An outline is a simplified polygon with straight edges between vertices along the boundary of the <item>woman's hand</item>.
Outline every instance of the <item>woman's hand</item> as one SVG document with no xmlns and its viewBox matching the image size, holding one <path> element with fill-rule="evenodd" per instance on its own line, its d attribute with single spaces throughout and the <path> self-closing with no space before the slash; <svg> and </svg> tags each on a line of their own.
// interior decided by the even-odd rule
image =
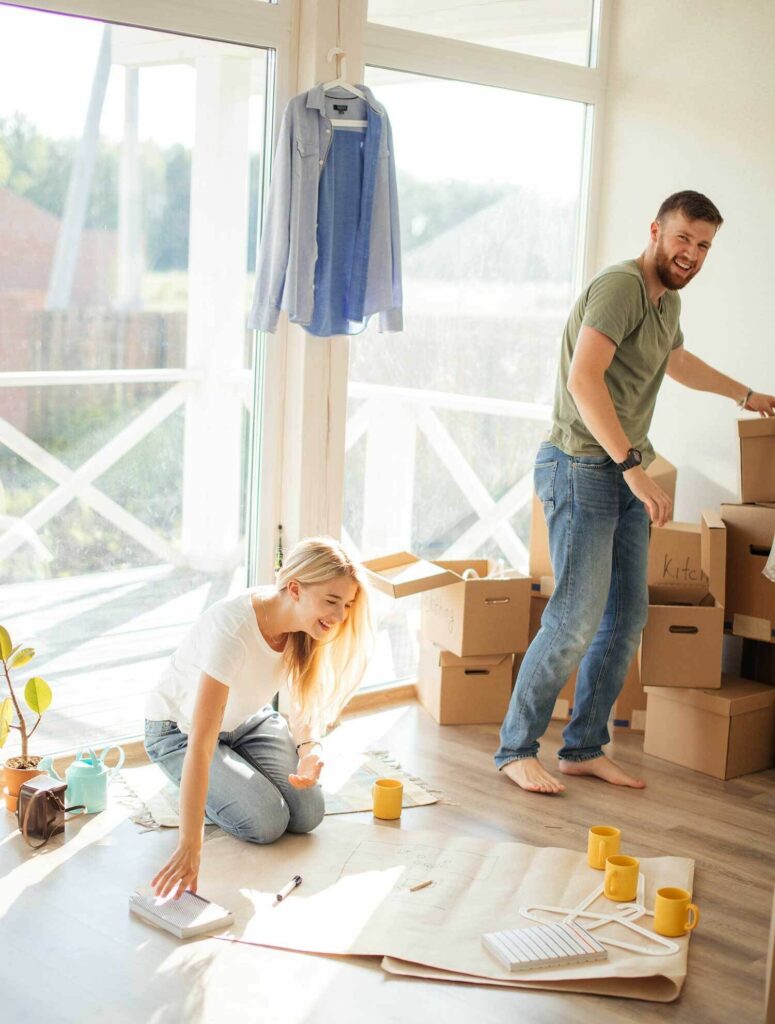
<svg viewBox="0 0 775 1024">
<path fill-rule="evenodd" d="M 296 771 L 288 776 L 290 784 L 297 788 L 302 789 L 309 788 L 317 783 L 323 766 L 323 762 L 320 756 L 320 750 L 314 748 L 309 752 L 304 754 L 299 759 Z"/>
<path fill-rule="evenodd" d="M 195 893 L 197 889 L 197 883 L 201 852 L 201 844 L 180 842 L 172 857 L 156 875 L 151 883 L 156 895 L 160 897 L 165 897 L 174 890 L 174 899 L 178 899 L 188 889 Z"/>
</svg>

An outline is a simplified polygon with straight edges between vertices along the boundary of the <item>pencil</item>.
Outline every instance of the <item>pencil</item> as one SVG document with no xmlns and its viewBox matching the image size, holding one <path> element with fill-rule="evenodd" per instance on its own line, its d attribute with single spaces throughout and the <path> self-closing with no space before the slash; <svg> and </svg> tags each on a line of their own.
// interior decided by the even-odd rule
<svg viewBox="0 0 775 1024">
<path fill-rule="evenodd" d="M 426 887 L 432 884 L 433 880 L 429 879 L 413 886 L 409 888 L 409 892 L 413 892 L 424 889 Z"/>
</svg>

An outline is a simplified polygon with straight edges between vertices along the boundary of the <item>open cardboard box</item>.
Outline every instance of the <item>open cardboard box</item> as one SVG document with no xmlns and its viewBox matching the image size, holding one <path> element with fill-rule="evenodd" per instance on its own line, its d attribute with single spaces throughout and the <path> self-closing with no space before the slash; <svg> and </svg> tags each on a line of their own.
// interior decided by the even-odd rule
<svg viewBox="0 0 775 1024">
<path fill-rule="evenodd" d="M 700 524 L 670 522 L 663 527 L 652 527 L 649 551 L 648 578 L 650 606 L 640 652 L 640 671 L 642 684 L 647 687 L 720 688 L 724 613 L 723 607 L 726 569 L 726 532 L 723 521 L 714 511 L 703 511 Z"/>
<path fill-rule="evenodd" d="M 648 702 L 643 752 L 723 780 L 772 767 L 775 758 L 775 687 L 724 674 L 720 689 L 679 689 L 647 688 Z"/>
<path fill-rule="evenodd" d="M 421 638 L 417 692 L 419 701 L 440 725 L 501 723 L 505 717 L 511 695 L 512 654 L 500 654 L 458 658 L 425 638 Z"/>
<path fill-rule="evenodd" d="M 529 562 L 530 574 L 533 579 L 533 589 L 545 595 L 550 594 L 553 588 L 553 570 L 549 551 L 547 527 L 542 503 L 534 493 L 533 499 L 529 554 Z M 674 503 L 678 470 L 668 460 L 657 454 L 646 472 L 670 497 Z"/>
<path fill-rule="evenodd" d="M 725 626 L 736 635 L 751 639 L 775 643 L 775 583 L 765 577 L 762 572 L 772 548 L 775 531 L 775 505 L 722 504 L 721 517 L 726 526 L 728 535 L 726 600 L 725 607 Z"/>
<path fill-rule="evenodd" d="M 390 597 L 397 598 L 422 592 L 456 582 L 457 576 L 435 563 L 424 560 L 408 552 L 403 551 L 362 562 L 370 584 Z"/>
<path fill-rule="evenodd" d="M 762 418 L 738 419 L 738 429 L 740 448 L 740 487 L 741 503 L 767 502 L 775 502 L 775 418 Z"/>
<path fill-rule="evenodd" d="M 458 657 L 465 657 L 523 652 L 527 648 L 530 611 L 531 579 L 510 569 L 503 579 L 487 576 L 495 568 L 486 558 L 435 562 L 438 569 L 451 574 L 454 582 L 424 595 L 422 602 L 421 629 L 423 637 Z M 470 568 L 480 578 L 462 579 L 463 573 Z"/>
</svg>

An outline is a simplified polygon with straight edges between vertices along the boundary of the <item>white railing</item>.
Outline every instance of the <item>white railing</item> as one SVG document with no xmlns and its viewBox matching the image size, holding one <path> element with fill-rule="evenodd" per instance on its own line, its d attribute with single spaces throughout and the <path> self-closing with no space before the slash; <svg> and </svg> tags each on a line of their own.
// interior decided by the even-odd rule
<svg viewBox="0 0 775 1024">
<path fill-rule="evenodd" d="M 351 381 L 348 396 L 364 401 L 347 420 L 346 451 L 350 451 L 361 437 L 368 436 L 363 498 L 364 534 L 361 549 L 392 550 L 410 546 L 417 438 L 421 433 L 470 504 L 477 520 L 444 551 L 445 558 L 465 557 L 493 536 L 512 565 L 526 565 L 527 549 L 510 524 L 510 519 L 532 499 L 532 479 L 529 473 L 519 478 L 502 497 L 495 500 L 437 414 L 440 409 L 548 423 L 551 408 L 547 405 Z M 236 390 L 248 411 L 251 403 L 251 370 L 231 370 L 215 380 L 198 370 L 185 369 L 13 372 L 0 374 L 0 388 L 56 386 L 134 384 L 166 384 L 170 387 L 74 471 L 5 419 L 0 418 L 0 442 L 55 482 L 56 488 L 19 519 L 4 518 L 9 527 L 0 536 L 0 561 L 24 543 L 38 544 L 37 531 L 76 497 L 164 562 L 180 567 L 190 563 L 184 552 L 101 491 L 93 482 L 202 389 Z"/>
<path fill-rule="evenodd" d="M 350 451 L 363 435 L 368 434 L 364 485 L 363 538 L 360 550 L 377 551 L 398 550 L 410 546 L 417 434 L 423 435 L 461 491 L 467 498 L 478 519 L 442 553 L 445 558 L 465 558 L 493 535 L 512 566 L 527 567 L 527 549 L 508 521 L 532 498 L 532 472 L 522 476 L 498 499 L 493 498 L 479 475 L 437 415 L 440 409 L 522 419 L 548 423 L 552 408 L 547 405 L 350 381 L 348 397 L 366 399 L 347 421 L 346 450 Z"/>
</svg>

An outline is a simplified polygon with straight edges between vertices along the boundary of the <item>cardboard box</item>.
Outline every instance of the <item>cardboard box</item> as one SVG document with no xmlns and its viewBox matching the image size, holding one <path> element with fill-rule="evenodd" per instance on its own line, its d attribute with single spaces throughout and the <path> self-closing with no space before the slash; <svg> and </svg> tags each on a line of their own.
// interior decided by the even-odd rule
<svg viewBox="0 0 775 1024">
<path fill-rule="evenodd" d="M 641 683 L 637 653 L 630 666 L 622 689 L 613 709 L 614 729 L 641 732 L 645 729 L 646 696 Z M 556 699 L 552 715 L 555 720 L 568 721 L 572 715 L 576 676 L 575 670 L 569 677 Z M 540 628 L 541 617 L 549 599 L 535 592 L 532 594 L 529 638 L 531 643 Z M 522 656 L 515 656 L 513 682 L 516 683 L 516 679 L 522 660 Z"/>
<path fill-rule="evenodd" d="M 720 688 L 724 619 L 723 605 L 726 569 L 726 531 L 720 517 L 712 511 L 703 511 L 701 524 L 670 523 L 663 527 L 652 527 L 652 538 L 649 550 L 648 578 L 650 606 L 640 652 L 640 674 L 643 686 L 690 688 Z"/>
<path fill-rule="evenodd" d="M 549 552 L 548 535 L 542 502 L 533 494 L 529 557 L 530 576 L 534 578 L 534 589 L 542 593 L 551 593 L 552 588 L 543 580 L 554 575 Z M 670 496 L 674 503 L 675 497 L 677 474 L 676 467 L 658 454 L 645 472 Z"/>
<path fill-rule="evenodd" d="M 503 654 L 458 658 L 424 638 L 421 642 L 419 674 L 417 687 L 418 699 L 439 724 L 501 724 L 506 714 L 511 696 L 512 654 Z"/>
<path fill-rule="evenodd" d="M 396 598 L 427 591 L 456 582 L 457 576 L 432 562 L 424 560 L 408 552 L 398 552 L 393 554 L 369 560 L 362 563 L 370 584 L 391 597 Z"/>
<path fill-rule="evenodd" d="M 509 569 L 508 578 L 492 578 L 485 575 L 494 568 L 485 560 L 443 561 L 435 563 L 437 567 L 452 574 L 455 582 L 425 595 L 422 601 L 421 628 L 423 637 L 458 657 L 517 653 L 526 651 L 528 640 L 531 579 Z M 472 569 L 482 577 L 464 580 L 461 575 L 468 569 Z"/>
<path fill-rule="evenodd" d="M 767 502 L 775 502 L 775 418 L 738 419 L 738 428 L 740 448 L 740 495 L 742 503 Z"/>
<path fill-rule="evenodd" d="M 775 760 L 775 688 L 724 674 L 721 688 L 716 690 L 645 688 L 648 695 L 644 752 L 682 766 L 723 780 L 770 768 Z"/>
<path fill-rule="evenodd" d="M 727 528 L 728 537 L 727 552 L 727 577 L 725 611 L 725 627 L 737 636 L 775 643 L 775 584 L 762 575 L 775 535 L 775 506 L 732 504 L 722 504 L 721 516 Z"/>
</svg>

